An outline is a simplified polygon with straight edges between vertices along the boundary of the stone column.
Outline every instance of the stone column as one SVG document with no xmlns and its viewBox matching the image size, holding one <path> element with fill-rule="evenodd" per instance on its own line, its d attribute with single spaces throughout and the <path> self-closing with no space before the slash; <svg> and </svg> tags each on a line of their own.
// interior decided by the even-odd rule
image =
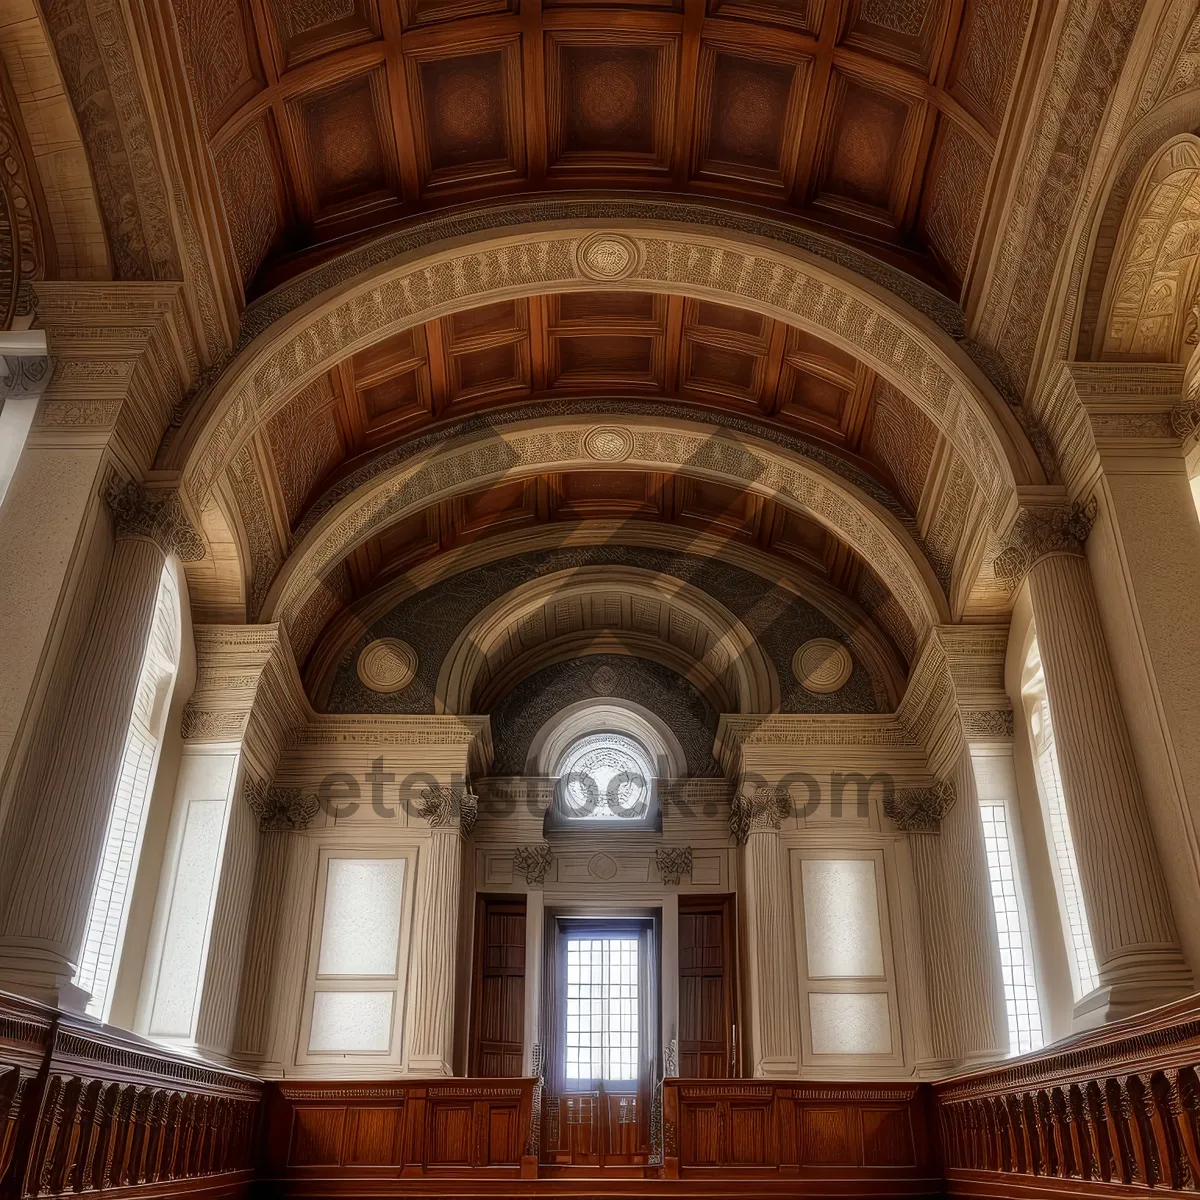
<svg viewBox="0 0 1200 1200">
<path fill-rule="evenodd" d="M 456 974 L 462 883 L 463 840 L 473 826 L 478 810 L 476 798 L 466 789 L 439 786 L 425 789 L 417 813 L 430 821 L 430 842 L 418 859 L 417 895 L 414 913 L 412 968 L 407 1024 L 407 1068 L 414 1074 L 453 1075 Z"/>
<path fill-rule="evenodd" d="M 1095 502 L 1085 506 L 1028 507 L 1021 512 L 1008 547 L 997 559 L 997 575 L 1027 576 L 1061 776 L 1101 984 L 1087 1012 L 1112 1021 L 1191 992 L 1193 978 L 1181 952 L 1177 931 L 1103 634 L 1088 565 L 1081 552 L 1095 513 Z"/>
<path fill-rule="evenodd" d="M 1005 1002 L 976 785 L 969 755 L 965 745 L 953 765 L 952 779 L 927 788 L 898 790 L 886 807 L 888 817 L 909 836 L 909 845 L 920 903 L 930 1018 L 930 1049 L 935 1062 L 957 1066 L 1001 1057 L 1008 1044 Z"/>
<path fill-rule="evenodd" d="M 736 798 L 731 821 L 735 838 L 744 845 L 742 869 L 746 947 L 748 1040 L 749 1068 L 752 1076 L 798 1075 L 800 1065 L 798 995 L 794 945 L 793 906 L 789 900 L 791 887 L 777 833 L 790 808 L 787 792 L 761 786 Z"/>
<path fill-rule="evenodd" d="M 181 514 L 173 494 L 148 495 L 139 485 L 111 479 L 106 490 L 117 539 L 99 592 L 60 724 L 43 730 L 31 753 L 37 756 L 32 792 L 21 800 L 30 806 L 24 825 L 24 846 L 11 881 L 0 936 L 0 985 L 73 1008 L 87 1002 L 71 983 L 86 924 L 87 911 L 118 775 L 165 557 L 170 551 L 192 559 L 203 555 L 202 543 Z"/>
</svg>

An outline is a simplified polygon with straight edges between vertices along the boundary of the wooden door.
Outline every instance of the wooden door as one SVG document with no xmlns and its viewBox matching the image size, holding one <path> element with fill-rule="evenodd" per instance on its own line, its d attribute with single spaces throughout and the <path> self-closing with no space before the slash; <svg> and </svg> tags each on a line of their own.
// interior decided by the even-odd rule
<svg viewBox="0 0 1200 1200">
<path fill-rule="evenodd" d="M 518 1077 L 522 1075 L 525 1007 L 526 900 L 522 897 L 480 895 L 477 901 L 469 1072 L 477 1077 Z"/>
<path fill-rule="evenodd" d="M 679 902 L 679 1077 L 695 1079 L 725 1078 L 735 1075 L 735 965 L 732 896 L 681 896 Z"/>
</svg>

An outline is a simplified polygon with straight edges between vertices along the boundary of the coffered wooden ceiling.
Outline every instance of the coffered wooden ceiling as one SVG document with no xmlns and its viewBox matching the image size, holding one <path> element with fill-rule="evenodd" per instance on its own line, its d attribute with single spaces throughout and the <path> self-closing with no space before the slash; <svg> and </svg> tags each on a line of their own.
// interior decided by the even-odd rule
<svg viewBox="0 0 1200 1200">
<path fill-rule="evenodd" d="M 953 292 L 966 271 L 996 138 L 1023 38 L 1029 0 L 513 0 L 173 0 L 199 119 L 209 138 L 238 265 L 249 289 L 279 280 L 332 248 L 432 208 L 545 191 L 690 193 L 754 203 L 870 244 Z"/>
<path fill-rule="evenodd" d="M 934 439 L 933 427 L 915 408 L 888 388 L 883 411 L 877 399 L 886 386 L 850 355 L 802 331 L 748 311 L 679 297 L 609 291 L 536 296 L 467 310 L 411 329 L 347 359 L 274 418 L 266 430 L 289 523 L 294 525 L 323 486 L 386 445 L 439 422 L 455 420 L 475 411 L 522 401 L 572 396 L 631 397 L 679 403 L 682 413 L 695 406 L 738 414 L 816 439 L 878 478 L 915 514 Z M 916 463 L 900 462 L 890 430 L 901 423 L 909 427 L 904 443 L 921 442 Z"/>
</svg>

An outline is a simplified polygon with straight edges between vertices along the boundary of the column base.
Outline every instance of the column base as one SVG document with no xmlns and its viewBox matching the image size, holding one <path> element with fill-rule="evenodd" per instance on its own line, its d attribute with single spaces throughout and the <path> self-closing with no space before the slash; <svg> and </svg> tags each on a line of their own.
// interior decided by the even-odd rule
<svg viewBox="0 0 1200 1200">
<path fill-rule="evenodd" d="M 1104 971 L 1109 981 L 1082 998 L 1074 1005 L 1072 1026 L 1074 1033 L 1090 1029 L 1142 1013 L 1192 994 L 1195 989 L 1192 973 L 1176 951 L 1152 951 L 1123 958 L 1115 968 L 1110 964 Z"/>
<path fill-rule="evenodd" d="M 414 1075 L 425 1076 L 445 1076 L 452 1077 L 455 1073 L 450 1063 L 440 1057 L 432 1056 L 412 1056 L 408 1062 L 408 1072 Z"/>
<path fill-rule="evenodd" d="M 86 1015 L 86 1008 L 91 999 L 91 994 L 73 983 L 75 967 L 60 954 L 46 947 L 24 945 L 0 944 L 0 990 L 5 990 L 77 1015 Z"/>
</svg>

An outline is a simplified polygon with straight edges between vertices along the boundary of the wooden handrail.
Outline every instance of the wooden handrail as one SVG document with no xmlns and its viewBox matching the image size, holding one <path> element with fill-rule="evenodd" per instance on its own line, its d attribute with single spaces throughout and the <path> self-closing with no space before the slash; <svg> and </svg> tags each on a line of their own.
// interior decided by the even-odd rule
<svg viewBox="0 0 1200 1200">
<path fill-rule="evenodd" d="M 1041 1051 L 940 1082 L 933 1089 L 949 1191 L 958 1194 L 1022 1194 L 1013 1176 L 1024 1177 L 1031 1194 L 1105 1194 L 1133 1189 L 1200 1191 L 1200 995 L 1070 1038 Z"/>
</svg>

